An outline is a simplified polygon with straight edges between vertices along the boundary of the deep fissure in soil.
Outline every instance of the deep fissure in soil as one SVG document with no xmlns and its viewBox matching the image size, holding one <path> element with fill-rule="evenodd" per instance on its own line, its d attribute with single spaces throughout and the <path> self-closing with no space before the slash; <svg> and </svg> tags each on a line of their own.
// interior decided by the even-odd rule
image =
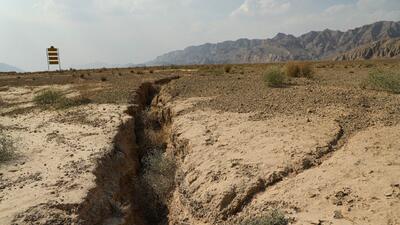
<svg viewBox="0 0 400 225">
<path fill-rule="evenodd" d="M 119 126 L 119 130 L 114 139 L 114 147 L 100 159 L 94 173 L 96 177 L 96 186 L 89 191 L 84 202 L 77 208 L 77 224 L 84 225 L 100 225 L 104 224 L 125 225 L 162 225 L 168 223 L 168 201 L 174 187 L 175 167 L 174 159 L 165 153 L 169 139 L 168 125 L 170 120 L 169 110 L 165 110 L 163 107 L 157 106 L 158 94 L 162 85 L 180 77 L 173 77 L 160 80 L 153 83 L 143 83 L 134 94 L 128 112 L 133 117 Z"/>
<path fill-rule="evenodd" d="M 136 201 L 142 210 L 142 216 L 146 224 L 157 225 L 161 225 L 168 224 L 168 202 L 172 191 L 174 187 L 174 183 L 176 167 L 174 159 L 166 154 L 166 150 L 169 142 L 169 134 L 168 129 L 169 121 L 165 121 L 162 116 L 164 109 L 157 106 L 157 98 L 153 98 L 159 93 L 159 86 L 152 86 L 144 109 L 136 115 L 135 124 L 136 142 L 138 149 L 140 167 L 138 175 L 135 178 L 135 193 Z"/>
</svg>

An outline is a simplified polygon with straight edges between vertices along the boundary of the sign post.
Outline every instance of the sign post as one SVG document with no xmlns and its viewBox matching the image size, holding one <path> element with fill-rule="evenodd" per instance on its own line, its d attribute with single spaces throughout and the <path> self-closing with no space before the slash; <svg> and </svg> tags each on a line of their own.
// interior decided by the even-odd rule
<svg viewBox="0 0 400 225">
<path fill-rule="evenodd" d="M 48 47 L 46 52 L 47 54 L 48 70 L 50 70 L 50 66 L 53 65 L 58 65 L 59 67 L 60 72 L 61 70 L 61 65 L 60 60 L 59 53 L 58 49 L 52 46 L 49 49 Z"/>
</svg>

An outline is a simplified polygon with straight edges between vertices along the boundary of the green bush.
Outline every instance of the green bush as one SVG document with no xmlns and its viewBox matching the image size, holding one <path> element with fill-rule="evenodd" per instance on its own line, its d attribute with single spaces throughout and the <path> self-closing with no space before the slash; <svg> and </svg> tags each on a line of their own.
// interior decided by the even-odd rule
<svg viewBox="0 0 400 225">
<path fill-rule="evenodd" d="M 391 71 L 387 71 L 378 70 L 370 72 L 368 78 L 362 83 L 362 87 L 365 88 L 369 87 L 376 90 L 381 90 L 390 92 L 398 94 L 400 93 L 400 73 Z"/>
<path fill-rule="evenodd" d="M 15 155 L 15 147 L 14 143 L 11 139 L 0 132 L 0 163 L 2 163 L 11 160 Z"/>
<path fill-rule="evenodd" d="M 282 212 L 278 210 L 271 210 L 267 215 L 255 218 L 250 219 L 243 222 L 239 225 L 286 225 L 290 222 L 288 220 Z"/>
<path fill-rule="evenodd" d="M 284 85 L 285 81 L 285 77 L 282 71 L 277 67 L 273 67 L 269 69 L 264 73 L 264 80 L 268 86 L 273 87 L 281 87 Z"/>
</svg>

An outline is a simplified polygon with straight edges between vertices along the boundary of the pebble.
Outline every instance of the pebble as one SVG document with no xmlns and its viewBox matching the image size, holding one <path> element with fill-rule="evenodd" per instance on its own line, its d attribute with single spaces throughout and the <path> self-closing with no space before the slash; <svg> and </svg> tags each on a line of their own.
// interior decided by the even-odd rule
<svg viewBox="0 0 400 225">
<path fill-rule="evenodd" d="M 343 219 L 344 218 L 341 212 L 342 211 L 336 210 L 335 209 L 333 218 L 336 219 Z"/>
</svg>

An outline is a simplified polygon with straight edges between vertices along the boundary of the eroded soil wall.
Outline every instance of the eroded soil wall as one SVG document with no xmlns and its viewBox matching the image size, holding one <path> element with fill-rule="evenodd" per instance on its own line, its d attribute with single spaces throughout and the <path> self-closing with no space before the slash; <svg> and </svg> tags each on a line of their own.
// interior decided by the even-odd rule
<svg viewBox="0 0 400 225">
<path fill-rule="evenodd" d="M 85 201 L 80 207 L 78 211 L 78 224 L 86 225 L 103 224 L 133 224 L 137 225 L 158 224 L 163 224 L 167 223 L 168 208 L 162 204 L 153 197 L 152 191 L 141 182 L 142 164 L 141 160 L 152 147 L 148 137 L 144 130 L 150 126 L 155 129 L 155 132 L 164 132 L 163 127 L 167 121 L 163 115 L 165 114 L 164 110 L 158 110 L 156 105 L 152 107 L 152 101 L 159 91 L 162 85 L 175 78 L 170 78 L 151 83 L 143 83 L 140 87 L 134 94 L 128 112 L 132 117 L 130 120 L 120 126 L 118 134 L 114 137 L 114 148 L 101 159 L 95 171 L 96 179 L 96 187 L 90 190 Z M 164 146 L 167 140 L 168 135 L 160 135 L 160 138 L 156 144 Z"/>
</svg>

